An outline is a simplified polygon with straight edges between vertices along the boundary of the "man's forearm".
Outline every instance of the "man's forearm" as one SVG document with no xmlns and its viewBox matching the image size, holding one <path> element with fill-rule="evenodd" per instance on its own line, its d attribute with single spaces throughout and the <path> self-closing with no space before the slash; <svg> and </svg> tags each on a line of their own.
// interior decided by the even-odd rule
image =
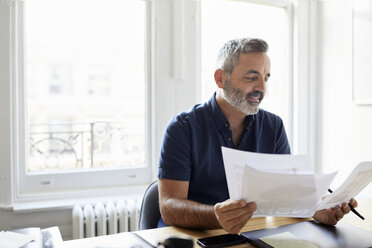
<svg viewBox="0 0 372 248">
<path fill-rule="evenodd" d="M 182 199 L 169 198 L 161 204 L 161 209 L 162 215 L 164 222 L 168 225 L 173 225 L 182 227 L 195 228 L 211 229 L 222 228 L 216 218 L 214 211 L 214 206 L 210 205 L 201 204 L 190 200 Z"/>
</svg>

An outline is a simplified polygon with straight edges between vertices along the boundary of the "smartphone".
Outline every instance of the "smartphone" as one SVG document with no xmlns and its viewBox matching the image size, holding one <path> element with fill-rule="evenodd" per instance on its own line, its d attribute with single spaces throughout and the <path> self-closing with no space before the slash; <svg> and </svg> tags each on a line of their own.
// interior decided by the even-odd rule
<svg viewBox="0 0 372 248">
<path fill-rule="evenodd" d="M 203 238 L 197 239 L 197 244 L 202 247 L 222 247 L 239 244 L 245 242 L 246 240 L 245 238 L 237 234 L 226 234 L 222 235 L 214 236 Z"/>
</svg>

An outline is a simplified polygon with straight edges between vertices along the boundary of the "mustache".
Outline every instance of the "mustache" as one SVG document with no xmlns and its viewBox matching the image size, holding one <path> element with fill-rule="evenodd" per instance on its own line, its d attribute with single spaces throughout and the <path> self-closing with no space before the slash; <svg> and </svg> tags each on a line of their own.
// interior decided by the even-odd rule
<svg viewBox="0 0 372 248">
<path fill-rule="evenodd" d="M 263 92 L 258 90 L 254 90 L 256 91 L 253 91 L 249 93 L 246 95 L 246 99 L 249 99 L 251 97 L 259 98 L 261 101 L 263 98 Z"/>
</svg>

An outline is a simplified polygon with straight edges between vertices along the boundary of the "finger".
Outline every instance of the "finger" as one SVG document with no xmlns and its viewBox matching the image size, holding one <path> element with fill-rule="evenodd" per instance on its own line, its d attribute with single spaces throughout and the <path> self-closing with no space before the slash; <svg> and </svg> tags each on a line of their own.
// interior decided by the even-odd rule
<svg viewBox="0 0 372 248">
<path fill-rule="evenodd" d="M 247 206 L 252 213 L 253 215 L 253 212 L 257 210 L 257 206 L 255 202 L 250 202 L 246 204 L 248 205 Z"/>
<path fill-rule="evenodd" d="M 232 211 L 229 213 L 216 213 L 216 216 L 219 222 L 224 229 L 230 232 L 232 232 L 231 227 L 241 223 L 243 223 L 244 226 L 246 223 L 253 214 L 255 209 L 255 203 L 253 209 L 250 203 L 250 207 L 249 205 L 245 210 L 247 211 L 240 212 L 236 211 Z"/>
<path fill-rule="evenodd" d="M 218 213 L 219 217 L 222 219 L 226 220 L 226 221 L 234 219 L 238 219 L 250 213 L 245 209 L 238 209 L 240 210 L 231 211 L 220 213 Z"/>
<path fill-rule="evenodd" d="M 231 225 L 235 225 L 235 223 L 239 223 L 248 221 L 252 216 L 254 212 L 254 211 L 249 210 L 249 211 L 242 213 L 244 214 L 237 215 L 225 221 L 230 224 L 231 222 Z"/>
<path fill-rule="evenodd" d="M 336 212 L 336 217 L 338 221 L 343 218 L 344 214 L 344 213 L 340 207 Z"/>
<path fill-rule="evenodd" d="M 229 199 L 223 202 L 219 203 L 216 204 L 216 208 L 222 212 L 226 212 L 232 210 L 234 210 L 238 208 L 242 208 L 246 206 L 247 205 L 246 201 L 242 200 L 238 200 L 238 201 Z"/>
<path fill-rule="evenodd" d="M 219 206 L 216 207 L 216 211 L 221 214 L 227 215 L 231 215 L 233 216 L 238 214 L 239 213 L 243 213 L 251 211 L 255 211 L 256 209 L 256 204 L 252 202 L 248 203 L 245 203 L 245 205 L 240 207 L 231 208 L 231 206 L 226 207 L 226 208 Z"/>
<path fill-rule="evenodd" d="M 247 214 L 242 216 L 235 216 L 234 218 L 228 219 L 223 215 L 218 218 L 218 220 L 223 228 L 230 233 L 235 233 L 239 232 L 242 227 L 247 223 L 251 216 L 252 216 L 253 212 L 251 212 Z"/>
<path fill-rule="evenodd" d="M 237 233 L 245 226 L 252 216 L 253 215 L 253 211 L 252 213 L 243 217 L 233 221 L 233 222 L 230 223 L 232 224 L 231 231 L 233 233 Z"/>
<path fill-rule="evenodd" d="M 336 220 L 338 221 L 342 219 L 344 215 L 344 214 L 340 206 L 335 206 L 337 207 L 334 207 L 333 211 L 332 211 Z"/>
<path fill-rule="evenodd" d="M 349 201 L 349 204 L 354 208 L 356 208 L 358 205 L 357 201 L 353 198 Z"/>
<path fill-rule="evenodd" d="M 248 220 L 243 221 L 245 222 L 241 221 L 240 222 L 235 224 L 228 230 L 229 232 L 234 234 L 239 233 L 244 226 L 245 226 L 248 221 Z"/>
<path fill-rule="evenodd" d="M 326 209 L 324 213 L 324 222 L 322 223 L 329 225 L 336 225 L 338 221 L 338 218 L 336 214 L 337 210 L 334 206 L 333 208 Z"/>
<path fill-rule="evenodd" d="M 233 209 L 226 211 L 217 211 L 217 214 L 222 218 L 227 220 L 230 219 L 240 218 L 247 215 L 252 214 L 256 209 L 256 204 L 254 203 L 250 203 L 245 206 L 245 207 Z"/>
<path fill-rule="evenodd" d="M 336 215 L 337 210 L 333 210 L 329 209 L 331 210 L 327 211 L 328 218 L 326 219 L 328 219 L 327 224 L 332 225 L 336 225 L 337 223 L 340 219 L 341 218 L 337 217 L 337 213 Z"/>
<path fill-rule="evenodd" d="M 350 212 L 350 208 L 349 203 L 348 205 L 345 201 L 343 204 L 342 202 L 342 207 L 341 208 L 345 215 L 346 214 Z"/>
</svg>

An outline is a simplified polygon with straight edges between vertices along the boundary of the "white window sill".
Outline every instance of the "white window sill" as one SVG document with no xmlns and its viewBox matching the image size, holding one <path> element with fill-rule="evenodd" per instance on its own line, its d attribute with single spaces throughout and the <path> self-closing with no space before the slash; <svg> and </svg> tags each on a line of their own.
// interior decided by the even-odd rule
<svg viewBox="0 0 372 248">
<path fill-rule="evenodd" d="M 83 191 L 69 192 L 55 194 L 55 193 L 47 195 L 47 194 L 32 197 L 32 196 L 23 197 L 13 203 L 12 206 L 4 206 L 0 208 L 7 209 L 11 209 L 15 212 L 33 212 L 43 210 L 71 209 L 74 205 L 79 204 L 83 205 L 88 203 L 105 202 L 111 201 L 135 199 L 141 199 L 148 185 L 138 185 L 136 186 L 130 186 L 121 188 L 107 189 L 99 189 Z"/>
</svg>

